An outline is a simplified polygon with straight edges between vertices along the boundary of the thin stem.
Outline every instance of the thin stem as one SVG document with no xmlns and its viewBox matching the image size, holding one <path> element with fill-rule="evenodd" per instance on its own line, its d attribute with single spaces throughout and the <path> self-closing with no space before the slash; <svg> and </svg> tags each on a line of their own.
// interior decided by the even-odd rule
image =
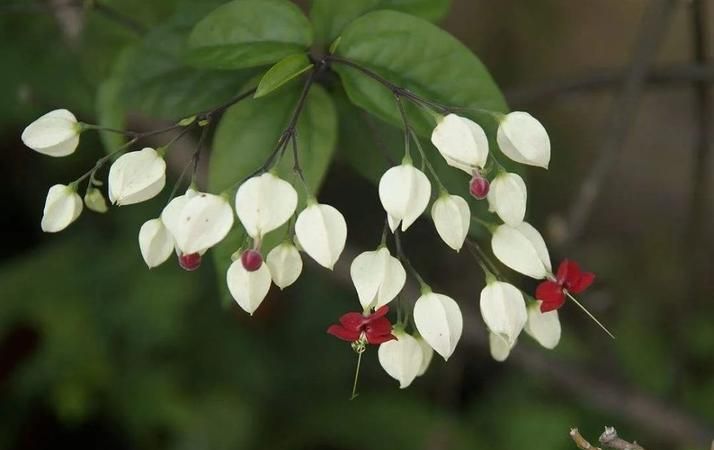
<svg viewBox="0 0 714 450">
<path fill-rule="evenodd" d="M 350 399 L 351 400 L 353 400 L 358 396 L 357 391 L 357 387 L 360 370 L 363 351 L 358 353 L 358 358 L 355 373 L 353 384 L 352 393 Z"/>
<path fill-rule="evenodd" d="M 415 143 L 418 150 L 421 156 L 422 160 L 438 185 L 441 191 L 447 192 L 445 187 L 433 166 L 427 157 L 425 152 L 416 134 L 412 128 L 410 128 L 410 134 Z"/>
<path fill-rule="evenodd" d="M 569 292 L 565 291 L 566 295 L 579 307 L 607 334 L 613 339 L 615 339 L 615 336 L 586 308 L 576 299 L 572 296 Z"/>
<path fill-rule="evenodd" d="M 135 143 L 139 139 L 134 138 L 121 146 L 111 153 L 97 160 L 94 166 L 70 184 L 78 185 L 81 182 L 88 177 L 92 177 L 104 164 L 116 155 L 122 152 L 129 147 Z"/>
<path fill-rule="evenodd" d="M 202 148 L 206 138 L 208 134 L 209 124 L 204 125 L 204 126 L 198 142 L 197 147 L 192 156 L 192 161 L 193 167 L 192 171 L 191 184 L 196 184 L 196 180 L 199 162 Z"/>
<path fill-rule="evenodd" d="M 395 98 L 401 118 L 403 123 L 404 135 L 405 154 L 404 158 L 411 161 L 410 146 L 410 128 L 404 106 L 399 95 L 395 93 Z"/>
<path fill-rule="evenodd" d="M 492 262 L 488 256 L 481 248 L 477 242 L 467 239 L 465 242 L 472 255 L 473 255 L 477 262 L 485 272 L 491 273 L 495 275 L 497 279 L 504 279 L 494 262 Z M 486 267 L 483 267 L 485 263 Z"/>
<path fill-rule="evenodd" d="M 429 286 L 423 279 L 413 266 L 410 261 L 407 257 L 403 250 L 401 242 L 400 234 L 400 230 L 396 228 L 394 235 L 397 253 L 399 258 L 411 273 L 412 275 L 418 282 L 422 291 L 427 290 L 431 290 Z"/>
</svg>

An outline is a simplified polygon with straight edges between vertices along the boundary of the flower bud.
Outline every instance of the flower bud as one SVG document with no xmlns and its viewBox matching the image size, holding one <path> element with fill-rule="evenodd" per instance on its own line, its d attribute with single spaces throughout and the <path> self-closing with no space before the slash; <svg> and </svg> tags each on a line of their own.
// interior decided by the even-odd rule
<svg viewBox="0 0 714 450">
<path fill-rule="evenodd" d="M 244 268 L 249 272 L 253 272 L 257 270 L 262 266 L 263 260 L 261 255 L 257 250 L 250 249 L 243 252 L 240 258 Z"/>
<path fill-rule="evenodd" d="M 268 254 L 266 260 L 273 281 L 281 290 L 291 285 L 297 280 L 301 273 L 303 266 L 302 260 L 299 252 L 295 246 L 289 242 L 284 242 L 271 250 Z"/>
<path fill-rule="evenodd" d="M 451 356 L 462 334 L 463 324 L 462 314 L 458 305 L 454 300 L 445 295 L 429 292 L 424 294 L 416 301 L 413 312 L 415 326 L 426 342 L 439 354 L 446 360 Z"/>
<path fill-rule="evenodd" d="M 100 213 L 106 213 L 108 209 L 106 201 L 104 197 L 99 189 L 93 187 L 89 187 L 84 197 L 84 203 L 87 208 L 93 211 Z"/>
<path fill-rule="evenodd" d="M 505 361 L 508 357 L 515 343 L 510 344 L 502 337 L 493 333 L 489 333 L 489 348 L 491 355 L 493 359 L 499 362 Z"/>
<path fill-rule="evenodd" d="M 402 165 L 393 167 L 386 171 L 381 178 L 379 184 L 379 195 L 382 205 L 386 212 L 390 229 L 394 232 L 401 222 L 401 231 L 406 231 L 411 225 L 424 211 L 428 205 L 431 193 L 431 186 L 425 174 L 412 166 L 411 163 L 403 163 Z"/>
<path fill-rule="evenodd" d="M 475 199 L 480 200 L 486 199 L 490 190 L 490 184 L 488 180 L 477 172 L 474 172 L 473 176 L 469 184 L 469 192 Z"/>
<path fill-rule="evenodd" d="M 391 302 L 403 288 L 406 280 L 406 273 L 400 261 L 391 255 L 387 247 L 381 247 L 376 250 L 363 252 L 354 259 L 351 265 L 350 272 L 353 283 L 357 291 L 360 302 L 364 310 L 377 309 Z"/>
<path fill-rule="evenodd" d="M 455 195 L 442 195 L 433 203 L 431 211 L 432 218 L 438 234 L 447 245 L 458 252 L 461 248 L 468 234 L 469 228 L 471 221 L 471 213 L 468 204 L 462 197 Z"/>
<path fill-rule="evenodd" d="M 508 283 L 497 281 L 490 281 L 481 292 L 480 301 L 480 308 L 483 319 L 490 332 L 506 340 L 509 345 L 513 344 L 522 330 L 527 320 L 527 315 L 525 302 L 521 293 L 517 288 Z"/>
<path fill-rule="evenodd" d="M 442 118 L 432 132 L 431 140 L 450 166 L 463 170 L 470 175 L 475 168 L 483 168 L 487 162 L 489 148 L 487 136 L 481 126 L 471 120 L 452 113 Z"/>
<path fill-rule="evenodd" d="M 125 153 L 114 162 L 110 169 L 108 179 L 108 191 L 110 202 L 122 206 L 139 203 L 151 199 L 161 191 L 165 185 L 165 177 L 166 163 L 156 150 L 147 147 L 139 151 Z"/>
<path fill-rule="evenodd" d="M 497 136 L 497 141 L 502 153 L 514 161 L 524 164 L 541 167 L 547 169 L 550 161 L 550 141 L 547 132 L 540 122 L 528 113 L 515 111 L 506 115 L 499 125 Z"/>
<path fill-rule="evenodd" d="M 526 222 L 521 222 L 518 226 L 513 226 L 505 224 L 498 226 L 492 237 L 492 249 L 495 256 L 506 266 L 520 273 L 536 279 L 546 278 L 552 271 L 548 250 L 542 237 L 536 229 Z"/>
<path fill-rule="evenodd" d="M 232 296 L 241 308 L 252 315 L 266 297 L 270 288 L 271 280 L 270 272 L 266 264 L 262 264 L 258 270 L 251 272 L 247 271 L 240 260 L 232 262 L 227 272 L 227 285 Z"/>
<path fill-rule="evenodd" d="M 265 173 L 259 176 L 252 177 L 241 185 L 236 194 L 236 212 L 247 233 L 253 238 L 258 239 L 286 223 L 294 213 L 297 206 L 298 196 L 296 191 L 289 183 L 270 173 Z"/>
<path fill-rule="evenodd" d="M 207 250 L 223 240 L 233 225 L 233 212 L 227 200 L 222 196 L 192 191 L 187 191 L 186 195 L 173 199 L 162 213 L 162 220 L 173 236 L 177 247 L 182 254 L 203 253 Z"/>
<path fill-rule="evenodd" d="M 47 195 L 41 222 L 41 227 L 44 232 L 58 232 L 64 229 L 79 217 L 83 208 L 82 200 L 72 187 L 60 184 L 56 184 L 50 188 Z"/>
<path fill-rule="evenodd" d="M 347 227 L 343 215 L 331 205 L 311 203 L 299 215 L 295 224 L 296 236 L 303 250 L 320 265 L 331 270 L 344 249 L 347 235 Z"/>
<path fill-rule="evenodd" d="M 487 197 L 490 209 L 496 212 L 501 219 L 507 224 L 512 226 L 516 226 L 522 222 L 525 216 L 527 200 L 527 191 L 526 186 L 523 180 L 518 174 L 512 173 L 501 173 L 491 183 L 491 187 Z"/>
<path fill-rule="evenodd" d="M 190 272 L 196 270 L 200 267 L 202 259 L 202 255 L 199 253 L 193 253 L 189 254 L 182 254 L 178 255 L 178 259 L 180 267 L 185 270 Z"/>
<path fill-rule="evenodd" d="M 143 224 L 139 232 L 139 244 L 142 256 L 149 269 L 155 267 L 163 263 L 170 257 L 174 250 L 174 241 L 169 231 L 160 219 L 156 218 L 148 221 Z"/>
<path fill-rule="evenodd" d="M 401 389 L 408 387 L 418 374 L 422 364 L 423 354 L 419 344 L 416 339 L 403 331 L 395 331 L 391 332 L 397 339 L 380 344 L 378 351 L 378 357 L 380 364 L 387 374 L 398 381 Z"/>
<path fill-rule="evenodd" d="M 79 143 L 80 126 L 77 121 L 75 116 L 69 111 L 65 109 L 56 109 L 42 116 L 26 127 L 22 134 L 22 141 L 28 147 L 40 153 L 55 157 L 67 156 L 75 151 Z"/>
<path fill-rule="evenodd" d="M 528 307 L 528 320 L 525 327 L 527 334 L 534 338 L 539 344 L 548 349 L 553 349 L 558 345 L 561 335 L 561 326 L 559 320 L 558 312 L 555 310 L 544 313 L 541 312 L 537 302 Z"/>
<path fill-rule="evenodd" d="M 429 366 L 433 356 L 434 351 L 431 347 L 421 336 L 417 336 L 416 339 L 421 349 L 422 353 L 422 363 L 416 376 L 422 376 L 427 370 Z"/>
</svg>

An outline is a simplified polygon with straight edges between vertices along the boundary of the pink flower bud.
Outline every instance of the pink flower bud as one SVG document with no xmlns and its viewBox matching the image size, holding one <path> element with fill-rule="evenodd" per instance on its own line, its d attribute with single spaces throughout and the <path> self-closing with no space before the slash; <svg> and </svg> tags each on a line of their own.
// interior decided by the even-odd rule
<svg viewBox="0 0 714 450">
<path fill-rule="evenodd" d="M 257 271 L 262 266 L 263 260 L 261 254 L 256 250 L 250 249 L 243 252 L 241 256 L 241 260 L 242 264 L 246 271 L 251 272 Z"/>
<path fill-rule="evenodd" d="M 476 172 L 470 182 L 469 186 L 470 194 L 475 198 L 479 200 L 485 199 L 489 192 L 490 185 L 488 180 Z"/>
<path fill-rule="evenodd" d="M 179 263 L 180 267 L 187 271 L 195 271 L 200 267 L 202 258 L 201 254 L 197 253 L 192 253 L 190 254 L 183 254 L 179 256 Z"/>
</svg>

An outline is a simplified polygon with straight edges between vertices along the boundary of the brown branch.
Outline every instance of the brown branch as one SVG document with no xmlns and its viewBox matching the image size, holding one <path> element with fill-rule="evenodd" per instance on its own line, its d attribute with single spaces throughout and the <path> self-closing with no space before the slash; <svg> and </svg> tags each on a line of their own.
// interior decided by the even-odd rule
<svg viewBox="0 0 714 450">
<path fill-rule="evenodd" d="M 630 443 L 630 442 L 624 440 L 618 436 L 617 432 L 614 427 L 606 427 L 604 431 L 599 438 L 599 442 L 604 446 L 614 450 L 646 450 L 635 442 Z"/>
<path fill-rule="evenodd" d="M 577 428 L 572 428 L 569 433 L 572 439 L 578 448 L 582 450 L 602 450 L 601 448 L 593 446 L 589 441 L 582 436 Z"/>
<path fill-rule="evenodd" d="M 598 158 L 582 184 L 578 193 L 574 199 L 568 215 L 568 224 L 566 244 L 571 243 L 581 235 L 600 192 L 604 180 L 617 160 L 618 155 L 627 138 L 636 114 L 642 95 L 644 82 L 670 22 L 676 0 L 651 0 L 640 28 L 626 76 L 622 83 L 621 91 L 608 114 L 603 132 L 604 139 L 601 144 L 598 154 Z"/>
</svg>

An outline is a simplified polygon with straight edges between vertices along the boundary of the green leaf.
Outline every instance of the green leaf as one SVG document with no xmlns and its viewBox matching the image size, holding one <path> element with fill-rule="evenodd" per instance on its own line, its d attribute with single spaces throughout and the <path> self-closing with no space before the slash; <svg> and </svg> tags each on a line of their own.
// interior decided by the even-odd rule
<svg viewBox="0 0 714 450">
<path fill-rule="evenodd" d="M 312 68 L 313 65 L 304 53 L 289 56 L 283 59 L 270 68 L 261 79 L 254 95 L 255 98 L 262 97 L 275 90 Z"/>
<path fill-rule="evenodd" d="M 351 0 L 347 1 L 325 0 L 313 0 L 310 12 L 310 17 L 315 29 L 315 39 L 317 43 L 326 44 L 332 42 L 337 38 L 345 27 L 355 19 L 366 13 L 378 8 L 381 0 Z"/>
<path fill-rule="evenodd" d="M 98 125 L 108 128 L 119 129 L 124 129 L 125 125 L 125 114 L 124 103 L 121 99 L 122 89 L 122 80 L 115 78 L 109 78 L 100 84 L 97 91 L 96 102 L 96 108 Z M 101 140 L 106 152 L 110 153 L 125 143 L 125 138 L 122 134 L 104 131 L 99 133 Z"/>
<path fill-rule="evenodd" d="M 390 9 L 410 14 L 434 22 L 438 21 L 445 17 L 448 13 L 451 5 L 451 0 L 381 0 L 381 8 L 386 9 Z"/>
<path fill-rule="evenodd" d="M 426 98 L 448 105 L 469 108 L 477 108 L 505 112 L 507 108 L 501 92 L 480 60 L 467 48 L 451 35 L 426 21 L 406 14 L 392 11 L 376 11 L 367 14 L 352 22 L 343 33 L 337 54 L 360 64 L 378 73 L 397 85 L 407 88 Z M 333 67 L 339 73 L 350 99 L 356 104 L 388 122 L 399 126 L 401 121 L 394 97 L 390 90 L 351 67 L 334 62 Z M 423 136 L 429 136 L 435 121 L 428 115 L 411 107 L 410 118 L 416 131 Z M 493 134 L 496 125 L 489 115 L 482 114 L 473 118 Z"/>
<path fill-rule="evenodd" d="M 169 119 L 175 119 L 214 107 L 237 93 L 250 77 L 254 75 L 253 71 L 232 72 L 203 70 L 186 66 L 182 59 L 184 44 L 190 25 L 185 23 L 185 18 L 176 17 L 173 21 L 152 31 L 145 39 L 142 45 L 134 51 L 129 64 L 133 69 L 126 74 L 123 95 L 129 108 L 154 116 Z"/>
<path fill-rule="evenodd" d="M 310 23 L 297 6 L 285 0 L 236 0 L 219 7 L 202 19 L 194 28 L 189 38 L 187 59 L 193 64 L 200 67 L 220 69 L 234 69 L 258 66 L 274 63 L 287 56 L 307 49 L 312 44 L 312 31 Z"/>
<path fill-rule="evenodd" d="M 282 94 L 244 101 L 229 109 L 217 127 L 210 164 L 209 189 L 213 192 L 225 191 L 255 171 L 265 162 L 288 123 L 299 96 L 299 88 Z M 306 104 L 298 122 L 297 132 L 300 161 L 306 181 L 312 192 L 316 193 L 331 162 L 337 139 L 337 122 L 335 109 L 331 99 L 321 86 L 313 85 L 308 95 Z M 233 253 L 240 248 L 246 236 L 239 227 L 235 227 L 226 239 L 212 250 L 221 286 L 226 296 L 225 274 Z M 293 160 L 290 146 L 277 167 L 278 175 L 294 184 L 299 193 L 304 194 L 292 170 Z M 285 230 L 276 230 L 268 235 L 263 244 L 264 255 L 285 236 Z"/>
</svg>

